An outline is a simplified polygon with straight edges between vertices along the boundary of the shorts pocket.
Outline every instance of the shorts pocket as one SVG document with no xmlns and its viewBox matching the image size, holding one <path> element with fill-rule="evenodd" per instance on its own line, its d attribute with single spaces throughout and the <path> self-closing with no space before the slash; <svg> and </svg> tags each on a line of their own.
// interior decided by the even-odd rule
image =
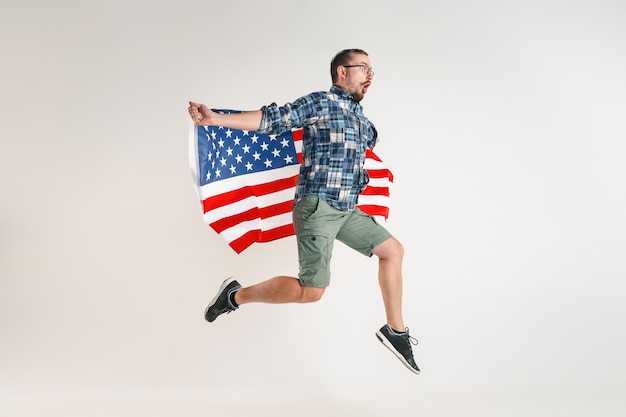
<svg viewBox="0 0 626 417">
<path fill-rule="evenodd" d="M 308 232 L 303 234 L 298 237 L 298 248 L 300 272 L 299 276 L 302 282 L 307 286 L 320 287 L 324 287 L 328 286 L 330 277 L 330 260 L 332 252 L 332 241 L 328 237 L 321 234 Z"/>
<path fill-rule="evenodd" d="M 318 211 L 320 199 L 316 196 L 310 195 L 306 196 L 297 203 L 295 207 L 294 214 L 299 219 L 302 221 L 305 221 Z"/>
</svg>

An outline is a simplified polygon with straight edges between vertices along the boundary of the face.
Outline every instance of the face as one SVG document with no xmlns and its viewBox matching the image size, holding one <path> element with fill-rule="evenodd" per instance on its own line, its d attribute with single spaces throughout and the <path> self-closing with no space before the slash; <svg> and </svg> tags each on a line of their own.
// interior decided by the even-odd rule
<svg viewBox="0 0 626 417">
<path fill-rule="evenodd" d="M 373 78 L 373 74 L 371 71 L 371 64 L 368 56 L 363 54 L 353 54 L 348 65 L 338 67 L 338 75 L 339 75 L 336 85 L 350 93 L 356 102 L 360 102 L 370 86 Z M 367 73 L 364 73 L 360 66 L 365 64 Z"/>
</svg>

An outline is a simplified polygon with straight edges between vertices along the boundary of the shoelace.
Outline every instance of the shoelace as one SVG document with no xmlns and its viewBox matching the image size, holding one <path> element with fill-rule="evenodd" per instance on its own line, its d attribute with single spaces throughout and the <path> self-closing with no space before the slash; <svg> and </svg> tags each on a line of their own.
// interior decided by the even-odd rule
<svg viewBox="0 0 626 417">
<path fill-rule="evenodd" d="M 409 347 L 411 350 L 412 352 L 411 344 L 416 345 L 418 345 L 418 340 L 410 335 L 409 332 L 409 327 L 405 328 L 406 336 L 406 338 L 409 343 Z"/>
</svg>

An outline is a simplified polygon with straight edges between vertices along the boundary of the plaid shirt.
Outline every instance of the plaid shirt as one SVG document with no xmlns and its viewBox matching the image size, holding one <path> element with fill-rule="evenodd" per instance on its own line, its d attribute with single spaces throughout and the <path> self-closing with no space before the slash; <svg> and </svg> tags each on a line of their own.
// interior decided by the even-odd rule
<svg viewBox="0 0 626 417">
<path fill-rule="evenodd" d="M 303 159 L 295 195 L 295 202 L 307 195 L 316 195 L 338 209 L 344 211 L 354 210 L 359 195 L 366 187 L 369 177 L 364 169 L 366 147 L 372 148 L 376 145 L 377 132 L 373 124 L 364 116 L 361 105 L 355 102 L 349 93 L 333 85 L 329 92 L 315 92 L 279 107 L 275 103 L 262 107 L 263 115 L 259 132 L 270 134 L 279 134 L 293 128 L 303 128 Z"/>
</svg>

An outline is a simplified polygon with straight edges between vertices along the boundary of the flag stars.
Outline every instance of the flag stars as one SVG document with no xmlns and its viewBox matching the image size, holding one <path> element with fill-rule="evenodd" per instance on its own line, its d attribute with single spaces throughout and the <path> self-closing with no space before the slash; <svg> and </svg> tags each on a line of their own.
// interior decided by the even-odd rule
<svg viewBox="0 0 626 417">
<path fill-rule="evenodd" d="M 210 183 L 248 173 L 261 172 L 299 163 L 296 155 L 294 146 L 290 135 L 267 135 L 252 131 L 246 131 L 216 126 L 198 128 L 199 135 L 204 135 L 203 140 L 198 142 L 198 150 L 204 158 L 204 162 L 200 161 L 202 171 L 201 176 L 203 182 Z"/>
</svg>

